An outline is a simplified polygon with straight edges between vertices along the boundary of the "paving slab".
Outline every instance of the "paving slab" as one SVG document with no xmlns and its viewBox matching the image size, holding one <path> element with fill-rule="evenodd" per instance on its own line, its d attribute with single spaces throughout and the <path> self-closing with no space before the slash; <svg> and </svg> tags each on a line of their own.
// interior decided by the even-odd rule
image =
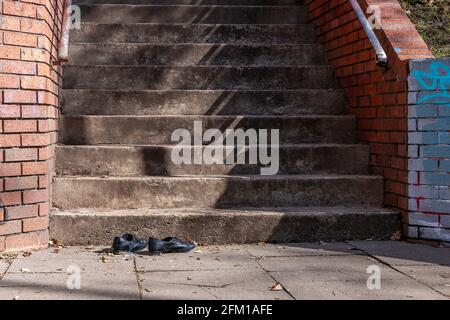
<svg viewBox="0 0 450 320">
<path fill-rule="evenodd" d="M 208 292 L 205 288 L 180 284 L 176 284 L 160 282 L 154 282 L 148 283 L 144 282 L 141 291 L 141 296 L 143 300 L 217 300 L 216 296 Z"/>
<path fill-rule="evenodd" d="M 175 295 L 176 299 L 197 299 L 201 296 L 207 295 L 216 299 L 252 299 L 261 300 L 290 299 L 289 295 L 283 291 L 270 291 L 275 282 L 263 269 L 256 267 L 248 267 L 244 268 L 236 267 L 235 269 L 215 270 L 186 271 L 166 272 L 158 272 L 140 273 L 139 276 L 142 280 L 140 283 L 143 289 L 143 293 L 144 297 L 157 297 L 167 291 L 166 285 L 175 290 Z M 192 292 L 196 292 L 196 295 L 191 295 Z"/>
<path fill-rule="evenodd" d="M 320 256 L 345 255 L 364 254 L 360 251 L 354 250 L 352 245 L 344 242 L 334 242 L 332 243 L 300 243 L 278 244 L 271 244 L 261 243 L 257 245 L 253 245 L 246 247 L 249 254 L 256 257 L 275 257 L 306 256 Z"/>
<path fill-rule="evenodd" d="M 102 259 L 101 248 L 71 247 L 73 248 L 51 248 L 26 255 L 21 254 L 17 256 L 0 282 L 0 299 L 43 299 L 138 299 L 139 297 L 133 259 L 125 260 L 126 255 L 114 256 L 107 255 Z M 79 270 L 80 275 L 81 290 L 69 290 L 66 285 L 72 271 Z"/>
<path fill-rule="evenodd" d="M 367 279 L 351 280 L 321 281 L 308 281 L 308 277 L 299 277 L 299 274 L 294 272 L 272 272 L 271 275 L 281 282 L 290 293 L 298 300 L 349 300 L 358 299 L 367 300 L 400 299 L 417 299 L 446 300 L 444 296 L 425 286 L 405 276 L 392 279 L 386 279 L 382 278 L 380 290 L 368 290 L 366 283 Z"/>
<path fill-rule="evenodd" d="M 136 267 L 139 272 L 151 271 L 204 270 L 231 269 L 249 267 L 257 267 L 255 260 L 247 253 L 246 246 L 209 246 L 207 247 L 199 247 L 187 254 L 167 254 L 160 256 L 152 256 L 143 254 L 136 258 Z"/>
<path fill-rule="evenodd" d="M 299 281 L 340 281 L 368 279 L 367 268 L 374 265 L 384 269 L 385 267 L 376 260 L 366 256 L 312 256 L 308 257 L 292 257 L 266 258 L 258 262 L 267 272 L 284 272 L 297 273 Z M 391 275 L 391 272 L 386 272 L 385 276 Z"/>
<path fill-rule="evenodd" d="M 450 297 L 450 267 L 446 266 L 398 266 L 397 269 L 420 282 L 429 287 L 435 290 L 448 297 Z"/>
<path fill-rule="evenodd" d="M 49 249 L 38 252 L 34 252 L 29 256 L 25 257 L 20 255 L 14 260 L 9 269 L 9 273 L 22 273 L 26 272 L 37 273 L 66 273 L 68 268 L 74 265 L 79 266 L 82 271 L 89 272 L 107 272 L 122 268 L 125 270 L 133 267 L 133 261 L 125 255 L 120 255 L 114 256 L 101 254 L 102 249 L 91 249 L 87 250 L 83 248 L 77 248 L 65 248 L 56 250 L 54 249 Z"/>
<path fill-rule="evenodd" d="M 443 265 L 450 266 L 450 248 L 440 248 L 427 245 L 395 241 L 350 241 L 350 243 L 359 249 L 364 251 L 393 266 L 402 266 L 413 265 L 417 266 L 424 265 Z"/>
<path fill-rule="evenodd" d="M 139 299 L 139 294 L 137 289 L 135 273 L 124 270 L 117 270 L 115 273 L 106 274 L 101 272 L 95 273 L 82 273 L 81 278 L 81 290 L 69 290 L 66 285 L 70 275 L 59 273 L 37 274 L 30 273 L 26 274 L 19 274 L 9 273 L 0 281 L 0 300 L 9 300 L 13 299 L 22 300 L 40 300 L 55 299 L 60 300 L 93 299 Z"/>
</svg>

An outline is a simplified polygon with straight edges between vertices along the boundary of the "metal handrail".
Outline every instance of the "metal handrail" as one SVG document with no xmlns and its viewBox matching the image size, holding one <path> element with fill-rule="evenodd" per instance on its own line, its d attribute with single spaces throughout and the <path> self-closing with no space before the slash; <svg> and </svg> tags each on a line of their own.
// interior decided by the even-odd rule
<svg viewBox="0 0 450 320">
<path fill-rule="evenodd" d="M 69 38 L 71 23 L 71 14 L 72 0 L 65 0 L 64 3 L 64 8 L 63 6 L 64 11 L 62 29 L 61 37 L 58 49 L 58 62 L 67 62 L 69 58 Z"/>
<path fill-rule="evenodd" d="M 376 64 L 381 67 L 387 67 L 388 62 L 388 58 L 386 53 L 376 35 L 373 30 L 362 9 L 357 0 L 349 0 L 360 22 L 376 53 Z"/>
</svg>

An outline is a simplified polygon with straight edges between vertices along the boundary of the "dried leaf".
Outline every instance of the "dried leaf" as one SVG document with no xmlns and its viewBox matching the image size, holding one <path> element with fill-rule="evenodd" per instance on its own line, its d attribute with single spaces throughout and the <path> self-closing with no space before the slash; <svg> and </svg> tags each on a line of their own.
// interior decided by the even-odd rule
<svg viewBox="0 0 450 320">
<path fill-rule="evenodd" d="M 397 241 L 401 240 L 402 234 L 403 233 L 399 230 L 397 231 L 392 235 L 390 239 L 393 241 Z"/>
<path fill-rule="evenodd" d="M 30 252 L 23 252 L 22 256 L 24 257 L 28 257 L 32 255 L 32 253 Z"/>
<path fill-rule="evenodd" d="M 278 282 L 279 283 L 276 283 L 273 287 L 272 285 L 271 291 L 282 291 L 283 289 L 283 288 L 282 284 Z"/>
</svg>

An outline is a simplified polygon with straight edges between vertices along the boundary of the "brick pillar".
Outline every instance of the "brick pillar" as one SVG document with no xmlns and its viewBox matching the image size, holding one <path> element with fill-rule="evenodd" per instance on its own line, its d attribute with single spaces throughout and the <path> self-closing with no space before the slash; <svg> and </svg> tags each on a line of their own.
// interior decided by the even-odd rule
<svg viewBox="0 0 450 320">
<path fill-rule="evenodd" d="M 409 154 L 409 195 L 408 236 L 415 239 L 440 241 L 442 245 L 450 246 L 450 58 L 437 59 L 413 60 L 409 61 L 410 73 L 408 84 L 409 94 L 408 130 Z"/>
<path fill-rule="evenodd" d="M 315 25 L 317 38 L 324 45 L 330 64 L 334 66 L 337 80 L 346 93 L 348 110 L 357 117 L 360 140 L 370 146 L 372 173 L 385 177 L 385 205 L 402 211 L 404 226 L 407 226 L 408 214 L 408 123 L 407 119 L 408 109 L 408 63 L 410 59 L 430 58 L 434 57 L 400 5 L 398 1 L 372 0 L 358 0 L 365 13 L 369 7 L 378 11 L 381 17 L 380 26 L 375 32 L 388 56 L 389 62 L 386 70 L 377 67 L 375 60 L 375 52 L 370 42 L 348 0 L 305 0 L 304 4 L 309 8 L 309 21 Z"/>
<path fill-rule="evenodd" d="M 48 243 L 48 216 L 51 203 L 51 186 L 54 169 L 54 147 L 57 137 L 57 121 L 59 113 L 59 85 L 61 81 L 61 68 L 55 65 L 62 18 L 62 0 L 22 0 L 18 1 L 0 0 L 1 21 L 0 25 L 0 179 L 0 251 L 11 251 L 46 247 Z"/>
</svg>

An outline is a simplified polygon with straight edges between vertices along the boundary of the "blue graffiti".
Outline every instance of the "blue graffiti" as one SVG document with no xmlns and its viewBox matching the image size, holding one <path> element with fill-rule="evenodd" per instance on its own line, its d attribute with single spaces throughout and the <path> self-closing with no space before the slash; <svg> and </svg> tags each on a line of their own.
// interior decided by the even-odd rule
<svg viewBox="0 0 450 320">
<path fill-rule="evenodd" d="M 434 91 L 432 92 L 428 92 L 425 94 L 420 94 L 418 100 L 419 104 L 425 103 L 450 104 L 450 92 L 448 91 L 450 88 L 450 66 L 448 66 L 439 61 L 435 61 L 430 64 L 430 71 L 428 72 L 421 70 L 414 70 L 410 73 L 416 80 L 421 91 Z"/>
</svg>

